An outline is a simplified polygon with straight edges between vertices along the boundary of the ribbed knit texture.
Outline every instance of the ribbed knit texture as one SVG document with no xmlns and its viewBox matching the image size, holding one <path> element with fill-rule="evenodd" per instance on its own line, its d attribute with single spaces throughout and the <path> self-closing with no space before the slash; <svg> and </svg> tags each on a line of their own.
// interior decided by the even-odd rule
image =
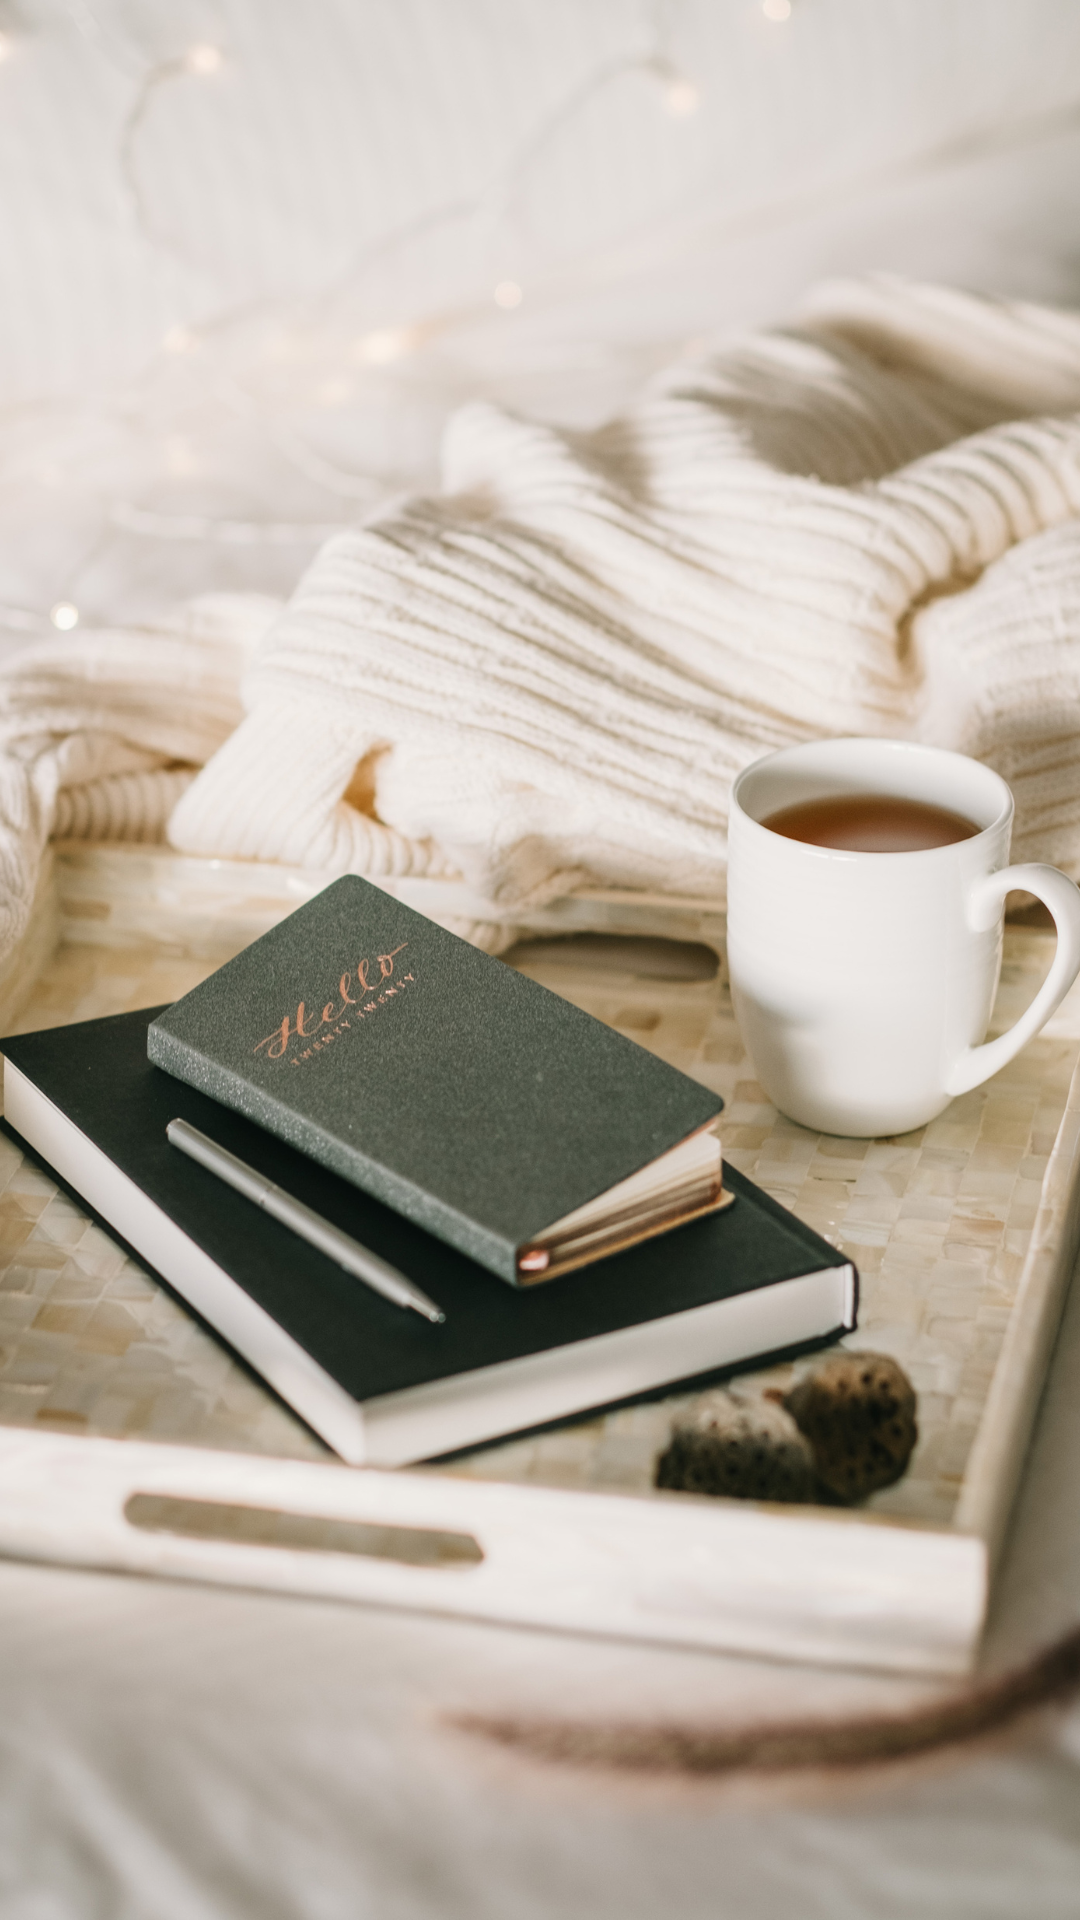
<svg viewBox="0 0 1080 1920">
<path fill-rule="evenodd" d="M 880 282 L 823 291 L 799 328 L 757 337 L 665 372 L 631 413 L 591 436 L 559 433 L 476 403 L 456 415 L 444 445 L 444 492 L 327 542 L 261 647 L 243 688 L 250 715 L 178 804 L 169 833 L 178 848 L 372 871 L 371 824 L 341 800 L 352 766 L 371 754 L 375 811 L 413 848 L 413 871 L 433 871 L 434 846 L 499 912 L 586 882 L 721 895 L 728 797 L 734 773 L 765 750 L 822 733 L 911 734 L 975 752 L 1003 770 L 1018 788 L 1018 856 L 1054 858 L 1080 872 L 1080 763 L 1066 745 L 1080 725 L 1080 370 L 1080 319 Z"/>
<path fill-rule="evenodd" d="M 169 816 L 194 777 L 194 768 L 162 768 L 116 775 L 60 789 L 57 795 L 53 832 L 55 837 L 101 841 L 161 842 Z"/>
<path fill-rule="evenodd" d="M 276 607 L 264 598 L 237 595 L 195 601 L 172 625 L 159 631 L 89 632 L 34 646 L 0 671 L 0 956 L 9 952 L 25 928 L 43 848 L 50 834 L 146 840 L 161 834 L 167 814 L 195 770 L 226 740 L 242 714 L 237 687 L 245 661 Z"/>
<path fill-rule="evenodd" d="M 331 873 L 463 875 L 489 908 L 463 930 L 495 949 L 508 938 L 503 917 L 585 882 L 723 896 L 728 795 L 734 773 L 765 750 L 814 735 L 861 732 L 918 737 L 978 754 L 1007 776 L 1018 795 L 1017 858 L 1049 858 L 1080 875 L 1080 318 L 880 280 L 820 290 L 795 328 L 742 340 L 667 370 L 628 414 L 592 434 L 558 433 L 477 402 L 458 411 L 445 440 L 442 492 L 327 542 L 284 611 L 250 596 L 214 596 L 159 634 L 89 634 L 31 650 L 2 675 L 0 862 L 6 946 L 22 927 L 47 832 L 152 836 L 173 801 L 169 840 L 187 852 L 299 863 Z"/>
</svg>

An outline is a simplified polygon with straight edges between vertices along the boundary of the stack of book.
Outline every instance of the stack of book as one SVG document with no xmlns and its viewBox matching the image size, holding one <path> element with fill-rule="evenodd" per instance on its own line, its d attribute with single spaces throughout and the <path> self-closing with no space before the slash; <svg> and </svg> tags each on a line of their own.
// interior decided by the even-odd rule
<svg viewBox="0 0 1080 1920">
<path fill-rule="evenodd" d="M 232 1346 L 346 1461 L 398 1466 L 833 1339 L 855 1325 L 857 1276 L 846 1258 L 722 1161 L 718 1097 L 623 1036 L 355 876 L 334 883 L 174 1005 L 21 1036 L 3 1042 L 6 1127 Z"/>
</svg>

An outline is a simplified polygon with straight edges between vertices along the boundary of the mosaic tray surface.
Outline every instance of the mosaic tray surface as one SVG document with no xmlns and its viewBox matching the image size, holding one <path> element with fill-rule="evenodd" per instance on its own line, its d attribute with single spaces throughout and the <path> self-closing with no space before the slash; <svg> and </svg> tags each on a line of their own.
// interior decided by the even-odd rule
<svg viewBox="0 0 1080 1920">
<path fill-rule="evenodd" d="M 776 1115 L 755 1083 L 710 953 L 661 941 L 581 937 L 521 945 L 512 963 L 721 1093 L 727 1104 L 724 1138 L 729 1159 L 855 1260 L 863 1280 L 862 1325 L 850 1344 L 892 1353 L 910 1373 L 919 1395 L 920 1442 L 906 1478 L 871 1502 L 880 1512 L 948 1524 L 992 1376 L 1080 1043 L 1080 1027 L 1068 1010 L 989 1085 L 963 1097 L 924 1130 L 890 1140 L 856 1142 L 815 1135 Z M 327 1457 L 325 1448 L 240 1363 L 7 1141 L 0 1136 L 0 1424 L 163 1440 L 305 1458 Z M 448 1471 L 570 1488 L 645 1491 L 680 1395 L 456 1458 Z M 55 953 L 17 1025 L 23 1031 L 166 1001 L 184 992 L 211 969 L 208 961 L 69 945 Z M 1053 937 L 1035 930 L 1010 928 L 993 1030 L 1003 1030 L 1031 996 L 1049 964 Z M 740 1377 L 739 1389 L 785 1380 L 790 1368 Z"/>
</svg>

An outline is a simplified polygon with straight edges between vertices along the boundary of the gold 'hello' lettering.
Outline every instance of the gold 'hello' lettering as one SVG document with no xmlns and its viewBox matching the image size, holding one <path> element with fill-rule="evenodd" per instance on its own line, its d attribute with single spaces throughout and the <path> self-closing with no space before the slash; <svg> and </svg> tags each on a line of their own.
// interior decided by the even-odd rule
<svg viewBox="0 0 1080 1920">
<path fill-rule="evenodd" d="M 395 995 L 399 988 L 389 988 L 362 1007 L 348 990 L 354 979 L 354 973 L 347 969 L 340 977 L 338 990 L 342 1004 L 336 1010 L 333 999 L 323 1005 L 319 1019 L 308 1015 L 305 1001 L 299 1001 L 294 1015 L 286 1013 L 279 1025 L 252 1048 L 256 1054 L 266 1048 L 267 1059 L 279 1060 L 285 1057 L 294 1039 L 310 1040 L 320 1028 L 334 1025 L 345 1012 L 346 1007 L 358 1006 L 358 1017 L 386 1001 L 387 995 Z M 367 959 L 358 960 L 355 969 L 355 982 L 361 996 L 376 994 L 379 985 L 393 976 L 395 958 L 408 946 L 406 942 L 391 950 L 378 954 L 374 963 Z M 378 964 L 379 981 L 368 978 L 372 964 Z M 310 1058 L 313 1050 L 309 1048 L 298 1054 L 301 1059 Z M 414 979 L 412 973 L 399 978 Z"/>
<path fill-rule="evenodd" d="M 276 1059 L 283 1056 L 287 1048 L 292 1032 L 291 1017 L 286 1013 L 279 1029 L 258 1043 L 253 1051 L 258 1052 L 264 1047 L 268 1047 L 268 1057 Z"/>
</svg>

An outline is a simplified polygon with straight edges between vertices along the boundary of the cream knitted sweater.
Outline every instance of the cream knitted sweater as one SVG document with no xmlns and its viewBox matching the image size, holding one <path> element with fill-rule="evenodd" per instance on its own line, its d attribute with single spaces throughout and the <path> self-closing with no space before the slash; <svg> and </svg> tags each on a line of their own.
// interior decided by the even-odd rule
<svg viewBox="0 0 1080 1920">
<path fill-rule="evenodd" d="M 7 669 L 0 746 L 0 938 L 9 946 L 25 918 L 47 832 L 167 837 L 183 851 L 298 863 L 329 872 L 464 874 L 490 916 L 471 933 L 494 950 L 507 938 L 500 916 L 586 882 L 722 895 L 728 796 L 733 774 L 763 751 L 808 736 L 859 732 L 914 736 L 985 757 L 1012 783 L 1018 803 L 1016 857 L 1049 859 L 1080 876 L 1080 317 L 880 280 L 822 290 L 793 325 L 675 363 L 632 411 L 591 435 L 554 432 L 477 403 L 456 414 L 446 435 L 442 490 L 328 541 L 284 610 L 227 595 L 190 610 L 161 635 L 97 634 L 34 649 Z"/>
</svg>

